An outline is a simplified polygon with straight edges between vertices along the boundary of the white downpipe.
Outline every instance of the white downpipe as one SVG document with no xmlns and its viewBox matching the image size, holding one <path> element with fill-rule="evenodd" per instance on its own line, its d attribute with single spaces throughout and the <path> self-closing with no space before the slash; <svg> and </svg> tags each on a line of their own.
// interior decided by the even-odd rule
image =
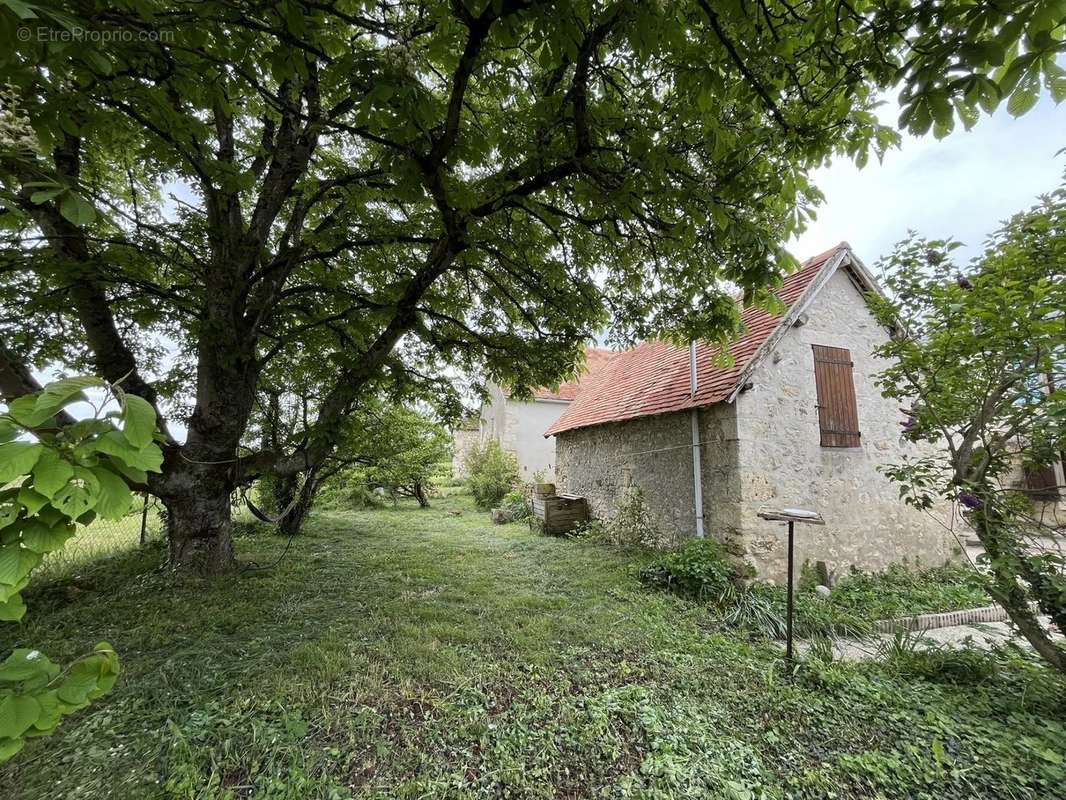
<svg viewBox="0 0 1066 800">
<path fill-rule="evenodd" d="M 697 538 L 704 538 L 705 534 L 704 527 L 702 481 L 701 456 L 698 409 L 693 407 L 690 412 L 691 428 L 691 441 L 692 453 L 695 517 Z M 697 387 L 696 343 L 691 341 L 689 351 L 690 381 L 691 395 L 695 397 Z"/>
</svg>

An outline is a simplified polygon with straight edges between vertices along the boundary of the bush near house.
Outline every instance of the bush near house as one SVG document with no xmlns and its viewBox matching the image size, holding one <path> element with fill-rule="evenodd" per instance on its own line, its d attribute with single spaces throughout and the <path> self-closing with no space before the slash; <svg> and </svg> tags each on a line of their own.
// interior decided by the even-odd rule
<svg viewBox="0 0 1066 800">
<path fill-rule="evenodd" d="M 813 592 L 813 581 L 802 579 L 796 598 L 795 630 L 799 636 L 862 636 L 869 632 L 871 621 L 983 606 L 989 603 L 983 577 L 968 566 L 950 565 L 922 570 L 911 569 L 905 564 L 895 564 L 882 573 L 870 575 L 855 570 L 839 582 L 827 599 Z M 710 538 L 690 541 L 678 550 L 658 558 L 638 572 L 642 584 L 709 603 L 727 626 L 774 637 L 784 636 L 786 595 L 782 587 L 760 584 L 744 586 L 744 579 L 752 576 L 753 572 L 740 567 L 720 542 Z"/>
<path fill-rule="evenodd" d="M 505 496 L 519 484 L 519 472 L 517 460 L 514 455 L 503 450 L 498 441 L 491 439 L 485 442 L 474 445 L 468 453 L 465 462 L 467 473 L 467 484 L 478 508 L 489 509 L 498 506 Z"/>
</svg>

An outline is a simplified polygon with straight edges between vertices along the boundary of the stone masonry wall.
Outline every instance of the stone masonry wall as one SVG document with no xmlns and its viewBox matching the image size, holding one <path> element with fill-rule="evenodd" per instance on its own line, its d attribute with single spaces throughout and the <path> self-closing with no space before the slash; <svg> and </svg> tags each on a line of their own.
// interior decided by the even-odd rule
<svg viewBox="0 0 1066 800">
<path fill-rule="evenodd" d="M 567 432 L 556 437 L 556 481 L 559 491 L 587 497 L 594 518 L 605 520 L 613 516 L 622 493 L 629 486 L 640 487 L 657 526 L 684 538 L 695 534 L 694 493 L 692 475 L 691 424 L 689 412 L 647 417 Z M 700 410 L 701 465 L 703 476 L 705 530 L 708 536 L 725 537 L 735 534 L 738 528 L 740 488 L 736 467 L 737 449 L 734 406 L 720 405 Z"/>
<path fill-rule="evenodd" d="M 826 526 L 797 525 L 797 563 L 823 561 L 840 575 L 852 565 L 865 570 L 880 570 L 903 559 L 928 565 L 941 564 L 957 551 L 955 541 L 932 517 L 908 507 L 899 498 L 898 487 L 875 469 L 880 464 L 896 462 L 907 452 L 916 452 L 914 444 L 900 442 L 898 403 L 882 396 L 872 377 L 885 366 L 871 351 L 889 335 L 872 316 L 857 288 L 843 271 L 838 271 L 818 294 L 807 312 L 807 323 L 791 329 L 752 375 L 753 387 L 736 398 L 741 490 L 738 525 L 743 529 L 749 559 L 755 563 L 762 578 L 779 581 L 785 576 L 786 540 L 781 524 L 763 521 L 755 515 L 763 505 L 810 508 L 822 513 Z M 862 446 L 853 448 L 825 448 L 820 446 L 812 344 L 847 348 L 851 352 Z M 949 508 L 935 510 L 942 521 L 946 521 Z"/>
<path fill-rule="evenodd" d="M 604 521 L 614 516 L 621 494 L 629 486 L 639 487 L 643 492 L 655 522 L 662 530 L 689 537 L 695 530 L 691 451 L 686 445 L 691 439 L 688 415 L 673 414 L 649 417 L 566 432 L 556 437 L 556 480 L 558 491 L 585 496 L 589 502 L 591 515 Z"/>
</svg>

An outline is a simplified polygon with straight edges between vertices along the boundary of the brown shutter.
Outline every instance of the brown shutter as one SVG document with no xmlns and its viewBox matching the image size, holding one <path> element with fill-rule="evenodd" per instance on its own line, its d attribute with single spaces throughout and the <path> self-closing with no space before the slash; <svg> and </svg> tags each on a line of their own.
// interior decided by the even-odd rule
<svg viewBox="0 0 1066 800">
<path fill-rule="evenodd" d="M 849 350 L 841 348 L 813 345 L 821 447 L 857 447 L 861 445 L 855 392 L 852 371 L 853 366 Z"/>
<path fill-rule="evenodd" d="M 1025 482 L 1031 498 L 1042 500 L 1053 500 L 1058 499 L 1060 494 L 1055 466 L 1051 464 L 1026 471 L 1025 476 Z"/>
<path fill-rule="evenodd" d="M 1058 482 L 1056 467 L 1054 463 L 1024 471 L 1025 485 L 1029 491 L 1031 499 L 1049 501 L 1059 499 L 1061 493 Z M 1055 373 L 1046 373 L 1048 394 L 1056 392 Z M 1065 468 L 1066 466 L 1066 454 L 1059 453 Z"/>
</svg>

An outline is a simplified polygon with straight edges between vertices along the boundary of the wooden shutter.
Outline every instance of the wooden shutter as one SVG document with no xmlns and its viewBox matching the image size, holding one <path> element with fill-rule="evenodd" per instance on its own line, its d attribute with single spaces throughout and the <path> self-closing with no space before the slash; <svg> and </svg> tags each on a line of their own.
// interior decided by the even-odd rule
<svg viewBox="0 0 1066 800">
<path fill-rule="evenodd" d="M 1061 492 L 1059 487 L 1056 469 L 1056 465 L 1053 463 L 1048 465 L 1031 470 L 1026 470 L 1024 475 L 1026 488 L 1030 491 L 1030 497 L 1035 500 L 1043 500 L 1047 501 L 1059 499 Z M 1056 391 L 1055 375 L 1051 373 L 1046 374 L 1048 394 Z M 1059 454 L 1065 469 L 1066 467 L 1066 453 Z"/>
<path fill-rule="evenodd" d="M 1055 466 L 1053 463 L 1042 467 L 1026 471 L 1025 476 L 1026 486 L 1032 499 L 1047 500 L 1054 500 L 1059 498 L 1060 494 Z"/>
<path fill-rule="evenodd" d="M 842 348 L 813 345 L 821 447 L 857 447 L 861 445 L 855 391 L 853 379 L 853 365 L 849 350 Z"/>
</svg>

